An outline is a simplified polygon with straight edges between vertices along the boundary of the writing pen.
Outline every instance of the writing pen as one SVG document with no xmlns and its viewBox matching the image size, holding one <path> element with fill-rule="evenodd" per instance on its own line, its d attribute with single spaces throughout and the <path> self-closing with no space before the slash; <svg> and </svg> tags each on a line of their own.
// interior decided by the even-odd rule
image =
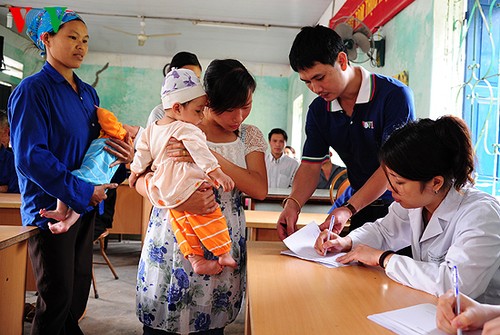
<svg viewBox="0 0 500 335">
<path fill-rule="evenodd" d="M 327 241 L 329 241 L 331 237 L 331 233 L 333 229 L 334 225 L 335 217 L 333 214 L 331 217 L 329 226 L 327 236 Z M 324 251 L 324 256 L 326 256 L 327 252 L 326 248 Z"/>
<path fill-rule="evenodd" d="M 456 300 L 456 314 L 457 316 L 461 313 L 460 300 L 459 281 L 459 277 L 458 270 L 457 266 L 453 266 L 452 271 L 453 280 L 454 288 L 454 292 Z M 457 335 L 462 335 L 462 331 L 461 329 L 457 329 Z"/>
</svg>

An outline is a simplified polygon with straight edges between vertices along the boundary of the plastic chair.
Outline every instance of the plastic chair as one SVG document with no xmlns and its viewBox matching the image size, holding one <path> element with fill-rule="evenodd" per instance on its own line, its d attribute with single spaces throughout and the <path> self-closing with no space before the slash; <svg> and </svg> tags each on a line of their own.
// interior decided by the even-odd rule
<svg viewBox="0 0 500 335">
<path fill-rule="evenodd" d="M 330 187 L 329 192 L 330 190 L 330 200 L 333 205 L 337 199 L 342 195 L 350 184 L 350 183 L 346 176 L 347 176 L 347 169 L 344 169 L 333 178 Z"/>
<path fill-rule="evenodd" d="M 103 264 L 107 264 L 113 275 L 116 280 L 119 279 L 114 268 L 109 259 L 105 251 L 105 239 L 109 234 L 109 232 L 110 231 L 106 230 L 94 241 L 94 245 L 95 244 L 99 243 L 100 246 L 100 250 L 101 254 L 105 261 L 105 263 L 101 263 L 93 262 L 93 264 Z M 99 297 L 97 290 L 95 277 L 94 272 L 94 265 L 92 267 L 92 283 L 94 291 L 94 295 L 97 300 Z"/>
</svg>

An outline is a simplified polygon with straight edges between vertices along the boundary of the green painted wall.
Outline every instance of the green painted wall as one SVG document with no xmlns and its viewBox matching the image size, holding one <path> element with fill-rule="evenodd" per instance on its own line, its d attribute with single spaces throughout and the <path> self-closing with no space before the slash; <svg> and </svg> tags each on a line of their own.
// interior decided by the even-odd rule
<svg viewBox="0 0 500 335">
<path fill-rule="evenodd" d="M 24 67 L 24 75 L 25 77 L 38 71 L 44 62 L 37 49 L 31 47 L 32 45 L 27 39 L 23 38 L 9 29 L 0 25 L 0 35 L 4 37 L 4 55 L 23 63 Z M 6 75 L 2 72 L 0 72 L 0 80 L 15 85 L 19 84 L 20 79 Z"/>
<path fill-rule="evenodd" d="M 145 126 L 151 110 L 160 103 L 160 90 L 163 78 L 160 68 L 142 68 L 130 66 L 113 66 L 113 62 L 120 64 L 114 56 L 110 55 L 111 64 L 99 74 L 97 83 L 95 87 L 99 95 L 102 107 L 112 110 L 123 123 Z M 274 127 L 280 127 L 287 130 L 288 120 L 287 116 L 288 100 L 288 78 L 284 76 L 255 76 L 257 87 L 254 95 L 252 112 L 246 122 L 255 125 L 260 128 L 265 135 Z M 0 34 L 5 37 L 4 54 L 24 64 L 24 77 L 28 76 L 39 71 L 44 61 L 37 51 L 27 39 L 0 25 Z M 97 63 L 88 64 L 84 62 L 80 68 L 75 70 L 78 76 L 87 83 L 92 84 L 96 81 L 96 73 L 104 68 L 107 62 L 105 59 Z M 0 72 L 0 80 L 17 85 L 21 80 L 6 75 Z M 147 56 L 142 64 L 147 64 Z"/>
<path fill-rule="evenodd" d="M 148 117 L 152 109 L 161 102 L 160 97 L 160 90 L 163 77 L 160 70 L 152 69 L 110 66 L 99 74 L 99 79 L 95 87 L 99 95 L 102 107 L 106 108 L 114 112 L 121 122 L 129 124 L 145 126 Z M 92 84 L 96 81 L 96 73 L 104 67 L 104 65 L 90 65 L 82 64 L 81 68 L 74 71 L 86 82 Z"/>
<path fill-rule="evenodd" d="M 404 70 L 409 71 L 410 85 L 414 93 L 417 116 L 422 117 L 429 116 L 433 63 L 433 31 L 435 27 L 433 10 L 435 6 L 434 1 L 416 0 L 383 27 L 383 32 L 386 37 L 386 65 L 381 68 L 372 68 L 366 63 L 362 65 L 371 71 L 392 76 Z M 96 87 L 101 99 L 101 105 L 114 111 L 122 122 L 144 126 L 151 109 L 160 103 L 159 94 L 162 79 L 161 68 L 142 68 L 131 66 L 121 66 L 115 55 L 110 55 L 110 66 L 99 75 L 99 81 Z M 293 100 L 303 93 L 303 122 L 305 122 L 308 104 L 316 97 L 299 79 L 296 73 L 281 75 L 256 75 L 257 87 L 254 97 L 253 110 L 246 122 L 259 126 L 265 136 L 274 127 L 284 128 L 289 134 L 289 143 L 293 140 L 292 128 Z M 32 74 L 40 68 L 42 61 L 36 52 L 25 53 L 24 49 L 29 45 L 28 41 L 12 31 L 0 25 L 0 34 L 5 36 L 5 54 L 20 61 L 25 64 L 25 75 Z M 100 60 L 91 64 L 84 64 L 75 72 L 85 81 L 92 84 L 95 80 L 95 74 L 106 64 L 107 60 Z M 18 80 L 10 80 L 0 72 L 0 80 L 7 81 L 17 84 Z M 302 125 L 301 142 L 305 138 Z M 140 64 L 149 64 L 147 58 Z"/>
<path fill-rule="evenodd" d="M 287 115 L 288 105 L 288 78 L 282 77 L 258 76 L 260 77 L 256 77 L 257 87 L 253 99 L 253 106 L 252 111 L 247 120 L 246 123 L 252 124 L 258 127 L 264 134 L 266 138 L 271 129 L 276 128 L 281 128 L 288 132 L 288 119 Z"/>
<path fill-rule="evenodd" d="M 127 67 L 116 67 L 110 66 L 100 74 L 98 83 L 95 87 L 101 99 L 101 106 L 111 110 L 125 123 L 144 126 L 151 110 L 160 103 L 160 89 L 163 78 L 161 72 L 156 69 L 150 69 Z M 288 79 L 284 77 L 255 76 L 257 87 L 253 99 L 253 106 L 252 111 L 246 122 L 258 126 L 265 135 L 274 127 L 280 127 L 286 129 L 287 125 L 288 85 Z M 95 80 L 95 75 L 103 66 L 83 64 L 80 69 L 74 71 L 85 81 L 92 84 Z"/>
<path fill-rule="evenodd" d="M 409 86 L 412 90 L 414 94 L 416 112 L 418 117 L 429 117 L 430 111 L 430 89 L 432 81 L 433 59 L 433 47 L 434 13 L 434 1 L 429 1 L 416 1 L 411 4 L 396 16 L 382 28 L 382 32 L 386 37 L 386 51 L 385 66 L 380 68 L 371 67 L 368 62 L 362 65 L 370 71 L 390 76 L 393 76 L 405 70 L 409 72 Z M 414 22 L 419 24 L 408 24 Z"/>
</svg>

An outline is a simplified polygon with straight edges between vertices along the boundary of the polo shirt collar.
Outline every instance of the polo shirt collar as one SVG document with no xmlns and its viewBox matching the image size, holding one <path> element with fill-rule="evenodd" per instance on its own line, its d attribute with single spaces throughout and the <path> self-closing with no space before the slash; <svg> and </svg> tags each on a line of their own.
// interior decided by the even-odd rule
<svg viewBox="0 0 500 335">
<path fill-rule="evenodd" d="M 358 95 L 356 99 L 356 104 L 360 104 L 369 102 L 373 96 L 374 85 L 372 81 L 372 74 L 361 66 L 352 68 L 360 68 L 362 77 L 361 80 L 361 84 L 360 89 Z M 329 111 L 336 112 L 343 110 L 339 103 L 337 98 L 329 103 Z"/>
</svg>

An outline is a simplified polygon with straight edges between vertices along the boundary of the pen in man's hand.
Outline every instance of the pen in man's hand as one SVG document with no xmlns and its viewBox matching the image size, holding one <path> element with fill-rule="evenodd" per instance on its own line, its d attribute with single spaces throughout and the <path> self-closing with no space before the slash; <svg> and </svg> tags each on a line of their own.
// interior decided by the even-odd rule
<svg viewBox="0 0 500 335">
<path fill-rule="evenodd" d="M 335 217 L 336 216 L 332 215 L 330 220 L 329 229 L 328 227 L 327 241 L 329 241 L 331 237 L 331 233 L 334 226 Z M 326 256 L 327 252 L 326 248 L 323 255 Z"/>
<path fill-rule="evenodd" d="M 453 269 L 452 276 L 453 276 L 454 292 L 456 300 L 456 314 L 457 316 L 461 313 L 460 300 L 459 281 L 459 277 L 458 270 L 457 266 L 453 266 L 452 271 Z M 461 329 L 457 329 L 457 335 L 462 335 L 462 331 Z"/>
</svg>

